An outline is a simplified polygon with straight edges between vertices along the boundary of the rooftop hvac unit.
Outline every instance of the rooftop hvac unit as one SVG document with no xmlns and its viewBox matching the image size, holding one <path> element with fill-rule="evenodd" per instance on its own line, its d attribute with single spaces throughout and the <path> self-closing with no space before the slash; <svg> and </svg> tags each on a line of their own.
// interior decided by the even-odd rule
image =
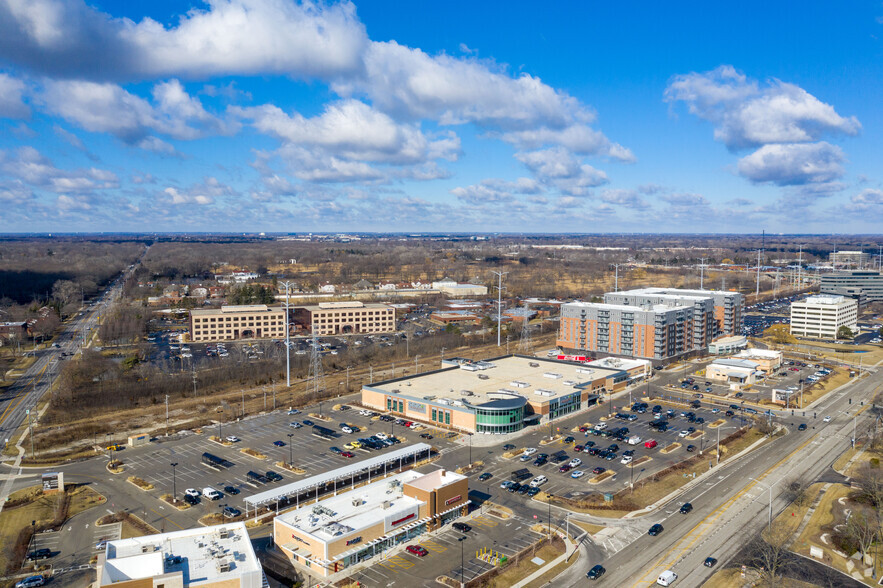
<svg viewBox="0 0 883 588">
<path fill-rule="evenodd" d="M 229 532 L 227 528 L 222 528 L 218 530 L 219 538 L 222 539 L 227 539 L 229 536 Z"/>
<path fill-rule="evenodd" d="M 392 505 L 392 502 L 387 500 L 382 502 L 382 509 L 385 510 L 389 509 Z"/>
<path fill-rule="evenodd" d="M 463 406 L 463 402 L 459 400 L 453 400 L 452 403 L 455 406 Z"/>
<path fill-rule="evenodd" d="M 474 396 L 474 394 L 472 391 L 463 389 L 465 390 L 463 390 L 460 391 L 461 395 L 466 396 Z"/>
<path fill-rule="evenodd" d="M 511 381 L 510 384 L 511 385 L 517 388 L 526 388 L 530 386 L 530 384 L 526 382 L 522 381 Z"/>
<path fill-rule="evenodd" d="M 478 378 L 482 380 L 486 380 L 489 379 L 489 376 L 485 374 L 478 374 Z"/>
<path fill-rule="evenodd" d="M 231 569 L 231 563 L 227 558 L 217 560 L 217 572 L 222 573 L 229 572 Z"/>
<path fill-rule="evenodd" d="M 151 544 L 141 545 L 141 552 L 144 553 L 151 553 L 157 551 L 160 547 L 157 545 Z"/>
<path fill-rule="evenodd" d="M 594 373 L 594 370 L 590 368 L 585 368 L 580 367 L 576 368 L 576 373 L 586 374 L 590 375 Z"/>
<path fill-rule="evenodd" d="M 577 384 L 577 382 L 570 380 L 566 380 L 562 383 L 566 386 L 576 386 Z"/>
<path fill-rule="evenodd" d="M 546 372 L 542 375 L 546 378 L 553 379 L 559 379 L 563 377 L 562 374 L 550 372 Z"/>
<path fill-rule="evenodd" d="M 352 499 L 352 506 L 355 507 L 361 506 L 364 503 L 362 499 L 358 497 Z"/>
<path fill-rule="evenodd" d="M 535 362 L 529 362 L 529 366 L 532 367 L 539 367 L 540 365 L 539 363 Z"/>
</svg>

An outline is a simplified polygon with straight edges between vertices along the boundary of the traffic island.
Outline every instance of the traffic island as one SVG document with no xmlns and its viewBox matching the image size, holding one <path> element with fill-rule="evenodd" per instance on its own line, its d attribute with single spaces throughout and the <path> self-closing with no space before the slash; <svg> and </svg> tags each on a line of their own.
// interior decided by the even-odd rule
<svg viewBox="0 0 883 588">
<path fill-rule="evenodd" d="M 708 425 L 709 428 L 717 428 L 726 423 L 727 421 L 724 419 L 719 419 Z"/>
<path fill-rule="evenodd" d="M 224 440 L 223 440 L 216 436 L 211 436 L 207 439 L 210 441 L 223 446 L 227 446 L 227 447 L 232 445 L 234 444 L 228 441 Z"/>
<path fill-rule="evenodd" d="M 543 446 L 552 444 L 561 440 L 563 436 L 559 435 L 555 435 L 554 437 L 541 439 L 539 442 L 539 445 Z"/>
<path fill-rule="evenodd" d="M 115 475 L 123 473 L 125 469 L 123 462 L 120 460 L 112 460 L 107 463 L 106 467 L 107 471 Z"/>
<path fill-rule="evenodd" d="M 182 511 L 191 508 L 189 504 L 182 500 L 174 500 L 171 494 L 165 494 L 161 496 L 160 500 L 172 506 L 177 509 Z"/>
<path fill-rule="evenodd" d="M 275 465 L 280 468 L 295 474 L 300 475 L 305 474 L 306 470 L 289 463 L 281 461 L 276 461 Z"/>
<path fill-rule="evenodd" d="M 503 459 L 513 459 L 520 456 L 525 452 L 525 448 L 520 448 L 515 450 L 503 453 L 502 456 Z"/>
<path fill-rule="evenodd" d="M 615 475 L 615 472 L 609 470 L 595 476 L 589 480 L 589 484 L 599 484 L 610 478 Z"/>
<path fill-rule="evenodd" d="M 126 480 L 140 489 L 144 491 L 148 491 L 154 489 L 154 485 L 153 485 L 146 481 L 141 478 L 135 476 L 131 476 Z"/>
<path fill-rule="evenodd" d="M 259 460 L 266 460 L 268 456 L 250 448 L 244 448 L 239 451 L 244 454 Z"/>
<path fill-rule="evenodd" d="M 147 523 L 139 517 L 131 513 L 122 511 L 119 511 L 114 513 L 106 515 L 97 520 L 95 524 L 98 527 L 108 525 L 115 523 L 122 523 L 121 538 L 128 538 L 141 536 L 158 534 L 159 530 Z"/>
<path fill-rule="evenodd" d="M 703 436 L 704 434 L 701 430 L 700 431 L 696 431 L 692 433 L 687 436 L 687 439 L 691 440 L 695 440 Z"/>
<path fill-rule="evenodd" d="M 324 422 L 328 422 L 331 421 L 331 418 L 327 416 L 317 413 L 309 413 L 309 417 L 313 419 L 319 420 Z"/>
<path fill-rule="evenodd" d="M 464 467 L 457 468 L 456 473 L 463 475 L 467 475 L 472 472 L 482 468 L 484 465 L 483 461 L 478 460 Z"/>
<path fill-rule="evenodd" d="M 652 457 L 648 456 L 643 456 L 627 464 L 627 467 L 632 468 L 645 464 L 652 461 Z"/>
<path fill-rule="evenodd" d="M 675 442 L 660 450 L 660 453 L 665 454 L 671 453 L 671 452 L 676 450 L 682 446 L 679 442 Z"/>
</svg>

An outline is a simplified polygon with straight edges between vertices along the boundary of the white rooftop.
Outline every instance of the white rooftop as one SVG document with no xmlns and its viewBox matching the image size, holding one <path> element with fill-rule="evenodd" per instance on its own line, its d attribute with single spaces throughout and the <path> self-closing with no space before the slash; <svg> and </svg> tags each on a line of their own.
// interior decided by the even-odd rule
<svg viewBox="0 0 883 588">
<path fill-rule="evenodd" d="M 575 305 L 580 306 L 592 307 L 609 310 L 618 310 L 628 312 L 643 311 L 664 312 L 674 310 L 692 310 L 692 307 L 687 305 L 669 305 L 663 304 L 641 305 L 628 305 L 577 301 L 568 304 L 571 306 Z M 622 294 L 621 290 L 615 294 Z M 673 296 L 667 296 L 670 298 L 677 298 Z"/>
<path fill-rule="evenodd" d="M 795 302 L 794 304 L 798 304 L 801 302 L 808 304 L 813 304 L 836 305 L 841 303 L 845 300 L 845 296 L 833 295 L 815 295 L 807 297 L 804 301 Z"/>
<path fill-rule="evenodd" d="M 279 515 L 277 519 L 321 541 L 328 542 L 340 536 L 359 532 L 380 522 L 387 518 L 399 518 L 399 515 L 419 509 L 423 502 L 403 494 L 403 485 L 414 481 L 424 476 L 416 471 L 410 470 L 383 479 L 342 494 Z"/>
<path fill-rule="evenodd" d="M 240 522 L 210 527 L 203 527 L 108 542 L 99 580 L 99 586 L 108 586 L 119 582 L 170 575 L 181 575 L 185 587 L 239 579 L 241 588 L 261 588 L 263 581 L 263 572 L 255 554 L 244 523 Z"/>
<path fill-rule="evenodd" d="M 613 357 L 606 357 L 588 362 L 589 367 L 598 367 L 612 369 L 622 370 L 626 371 L 640 367 L 643 367 L 648 370 L 651 362 L 648 360 Z"/>
</svg>

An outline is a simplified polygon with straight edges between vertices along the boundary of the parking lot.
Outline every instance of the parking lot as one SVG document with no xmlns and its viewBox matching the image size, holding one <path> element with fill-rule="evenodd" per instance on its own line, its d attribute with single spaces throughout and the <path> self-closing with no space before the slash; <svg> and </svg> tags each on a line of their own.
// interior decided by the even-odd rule
<svg viewBox="0 0 883 588">
<path fill-rule="evenodd" d="M 429 442 L 441 449 L 452 446 L 451 442 L 431 429 L 417 431 L 360 415 L 357 409 L 331 412 L 332 422 L 314 422 L 338 432 L 340 423 L 346 422 L 358 427 L 359 431 L 352 434 L 337 433 L 337 437 L 329 439 L 316 437 L 311 426 L 291 427 L 290 422 L 313 422 L 306 414 L 289 415 L 284 412 L 268 414 L 205 430 L 203 435 L 191 435 L 183 439 L 152 445 L 146 448 L 128 448 L 118 454 L 127 468 L 127 474 L 141 478 L 156 487 L 149 492 L 158 496 L 172 493 L 174 488 L 181 499 L 185 489 L 211 487 L 225 494 L 224 487 L 231 486 L 239 492 L 234 496 L 225 496 L 216 501 L 204 499 L 196 508 L 208 513 L 221 506 L 240 506 L 246 496 L 353 463 L 391 449 L 370 450 L 365 448 L 351 448 L 352 458 L 341 457 L 328 449 L 333 446 L 343 449 L 347 443 L 382 432 L 397 437 L 402 443 L 390 447 L 399 447 L 419 442 Z M 264 475 L 268 469 L 281 475 L 281 480 L 262 484 L 247 477 L 250 470 Z M 209 453 L 232 464 L 227 467 L 211 467 L 202 462 L 203 453 Z M 234 436 L 240 440 L 225 447 L 207 438 L 220 433 L 223 437 Z M 275 465 L 277 461 L 290 462 L 305 470 L 305 474 L 297 475 Z M 259 459 L 241 452 L 246 447 L 267 456 Z M 433 435 L 431 439 L 421 438 L 420 434 Z"/>
</svg>

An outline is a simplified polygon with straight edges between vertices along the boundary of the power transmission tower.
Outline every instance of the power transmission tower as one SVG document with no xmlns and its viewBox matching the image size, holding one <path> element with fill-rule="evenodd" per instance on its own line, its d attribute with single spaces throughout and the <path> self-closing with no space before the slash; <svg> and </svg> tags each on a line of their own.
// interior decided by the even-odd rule
<svg viewBox="0 0 883 588">
<path fill-rule="evenodd" d="M 531 348 L 531 342 L 530 327 L 529 323 L 530 319 L 530 309 L 528 304 L 525 304 L 524 309 L 525 313 L 522 322 L 522 329 L 518 347 L 519 350 L 525 354 L 529 356 Z"/>
<path fill-rule="evenodd" d="M 704 270 L 706 266 L 705 264 L 706 258 L 701 258 L 700 261 L 700 290 L 704 289 Z"/>
<path fill-rule="evenodd" d="M 313 402 L 318 402 L 325 387 L 321 361 L 320 348 L 314 324 L 313 331 L 308 378 L 308 391 Z"/>
<path fill-rule="evenodd" d="M 285 325 L 286 369 L 286 379 L 287 387 L 291 387 L 290 370 L 290 314 L 289 316 L 290 297 L 289 290 L 290 286 L 290 282 L 287 281 L 282 284 L 285 288 L 286 299 L 285 310 Z"/>
</svg>

